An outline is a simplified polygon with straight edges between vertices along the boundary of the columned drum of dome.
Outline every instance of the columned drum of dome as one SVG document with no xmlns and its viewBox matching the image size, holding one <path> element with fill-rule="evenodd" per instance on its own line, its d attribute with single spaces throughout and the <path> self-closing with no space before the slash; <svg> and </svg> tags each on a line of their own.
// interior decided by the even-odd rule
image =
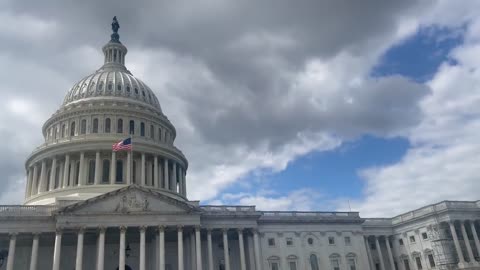
<svg viewBox="0 0 480 270">
<path fill-rule="evenodd" d="M 174 146 L 176 129 L 163 113 L 159 102 L 153 91 L 143 82 L 134 76 L 125 66 L 125 58 L 128 50 L 120 41 L 117 31 L 119 27 L 118 22 L 114 20 L 111 39 L 102 49 L 104 56 L 104 64 L 94 73 L 85 77 L 75 84 L 68 92 L 61 107 L 47 120 L 42 129 L 45 140 L 43 144 L 36 148 L 26 161 L 27 181 L 25 204 L 33 205 L 66 203 L 85 200 L 133 184 L 154 188 L 169 196 L 186 201 L 186 172 L 189 164 L 182 152 Z M 133 152 L 112 152 L 112 144 L 128 137 L 132 138 Z"/>
</svg>

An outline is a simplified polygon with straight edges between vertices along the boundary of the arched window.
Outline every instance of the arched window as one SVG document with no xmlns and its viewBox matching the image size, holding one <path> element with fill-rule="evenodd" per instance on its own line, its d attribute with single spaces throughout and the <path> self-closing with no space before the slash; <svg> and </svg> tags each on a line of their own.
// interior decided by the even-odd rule
<svg viewBox="0 0 480 270">
<path fill-rule="evenodd" d="M 287 258 L 288 270 L 297 270 L 297 262 L 298 260 L 297 256 L 293 255 L 289 255 Z"/>
<path fill-rule="evenodd" d="M 105 133 L 110 133 L 111 131 L 111 120 L 110 118 L 106 118 L 105 121 Z"/>
<path fill-rule="evenodd" d="M 332 270 L 340 270 L 340 255 L 335 253 L 329 256 L 332 268 Z"/>
<path fill-rule="evenodd" d="M 347 270 L 356 270 L 356 255 L 354 253 L 350 253 L 346 255 L 347 265 Z"/>
<path fill-rule="evenodd" d="M 84 120 L 81 120 L 81 134 L 86 134 L 86 119 L 82 119 Z"/>
<path fill-rule="evenodd" d="M 268 260 L 270 270 L 280 270 L 280 258 L 276 256 L 272 256 L 267 259 L 267 262 Z"/>
<path fill-rule="evenodd" d="M 66 132 L 65 128 L 65 124 L 62 124 L 61 131 L 61 138 L 64 138 L 66 134 L 64 133 Z"/>
<path fill-rule="evenodd" d="M 56 139 L 57 139 L 57 127 L 55 127 L 57 126 L 53 127 L 53 138 Z"/>
<path fill-rule="evenodd" d="M 116 182 L 119 183 L 123 182 L 123 161 L 121 160 L 117 160 L 116 163 Z"/>
<path fill-rule="evenodd" d="M 88 184 L 93 184 L 95 179 L 94 180 L 95 176 L 95 160 L 90 160 L 89 162 L 88 179 Z"/>
<path fill-rule="evenodd" d="M 134 120 L 130 120 L 129 125 L 129 134 L 135 134 L 135 127 Z"/>
<path fill-rule="evenodd" d="M 72 122 L 70 128 L 70 136 L 75 136 L 75 130 L 76 126 L 75 122 Z"/>
<path fill-rule="evenodd" d="M 145 136 L 145 124 L 142 122 L 141 121 L 140 128 L 140 134 L 142 137 Z"/>
<path fill-rule="evenodd" d="M 310 257 L 310 262 L 311 270 L 319 270 L 318 260 L 316 255 L 315 254 L 311 254 Z"/>
<path fill-rule="evenodd" d="M 110 170 L 110 161 L 108 160 L 103 160 L 102 173 L 102 181 L 103 183 L 107 183 L 109 182 Z"/>
<path fill-rule="evenodd" d="M 122 119 L 118 119 L 117 124 L 117 133 L 123 133 L 123 121 Z"/>
<path fill-rule="evenodd" d="M 150 125 L 150 138 L 153 139 L 155 138 L 155 134 L 154 127 L 153 125 Z"/>
<path fill-rule="evenodd" d="M 96 117 L 93 121 L 92 132 L 93 133 L 98 133 L 98 120 Z"/>
<path fill-rule="evenodd" d="M 162 129 L 160 128 L 158 128 L 158 139 L 161 143 L 162 139 Z"/>
</svg>

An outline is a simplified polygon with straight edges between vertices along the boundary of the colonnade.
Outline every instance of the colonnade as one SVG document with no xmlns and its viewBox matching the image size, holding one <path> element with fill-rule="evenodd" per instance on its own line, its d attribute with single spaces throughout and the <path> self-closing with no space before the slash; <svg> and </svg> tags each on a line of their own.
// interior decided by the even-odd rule
<svg viewBox="0 0 480 270">
<path fill-rule="evenodd" d="M 202 270 L 203 265 L 202 261 L 205 257 L 208 270 L 214 270 L 214 266 L 212 242 L 212 230 L 221 230 L 222 236 L 225 265 L 225 270 L 231 270 L 230 260 L 228 228 L 216 229 L 206 229 L 207 247 L 207 251 L 202 251 L 201 236 L 202 228 L 199 226 L 190 227 L 187 233 L 190 233 L 190 245 L 192 248 L 192 264 L 191 270 Z M 252 232 L 253 236 L 253 247 L 249 246 L 253 251 L 256 270 L 262 270 L 261 266 L 259 236 L 257 231 L 253 229 L 247 229 L 238 228 L 230 230 L 235 230 L 238 236 L 239 254 L 234 256 L 240 256 L 240 270 L 246 270 L 246 265 L 244 239 L 244 231 Z M 105 238 L 107 227 L 92 228 L 98 231 L 97 242 L 96 270 L 105 270 Z M 165 254 L 165 236 L 166 230 L 172 228 L 161 225 L 155 228 L 159 244 L 157 249 L 158 259 L 158 268 L 154 269 L 165 270 L 166 261 Z M 90 228 L 83 227 L 76 230 L 77 235 L 77 239 L 75 263 L 75 270 L 83 270 L 84 239 L 85 231 Z M 185 227 L 180 225 L 173 228 L 177 233 L 177 240 L 178 270 L 185 270 L 184 247 Z M 118 260 L 119 270 L 125 270 L 126 258 L 126 239 L 127 227 L 119 226 L 119 239 Z M 55 235 L 52 270 L 60 270 L 60 263 L 62 248 L 62 240 L 63 230 L 57 228 Z M 146 270 L 146 236 L 147 226 L 141 226 L 137 229 L 140 235 L 139 246 L 139 270 Z M 39 233 L 33 233 L 32 248 L 29 270 L 37 270 L 38 261 Z M 14 270 L 15 253 L 17 234 L 13 233 L 10 238 L 6 270 Z"/>
<path fill-rule="evenodd" d="M 479 237 L 475 225 L 475 220 L 454 220 L 447 222 L 448 224 L 445 229 L 449 231 L 458 259 L 458 266 L 462 269 L 465 267 L 480 267 L 480 262 L 475 259 L 473 246 L 466 229 L 469 228 L 471 233 L 478 258 L 480 259 L 480 244 Z M 401 254 L 393 254 L 392 248 L 390 244 L 390 235 L 370 235 L 364 237 L 365 241 L 368 259 L 371 269 L 376 269 L 370 244 L 372 239 L 379 260 L 380 270 L 396 269 L 394 257 L 401 259 Z M 405 248 L 411 253 L 412 261 L 408 255 L 408 261 L 410 269 L 420 270 L 415 261 L 413 254 L 418 254 L 421 263 L 424 269 L 430 269 L 430 267 L 425 260 L 425 255 L 423 250 L 418 250 L 412 251 L 409 247 Z M 388 256 L 388 261 L 385 262 L 380 243 L 382 242 L 386 243 L 385 244 Z M 405 269 L 403 262 L 398 261 L 399 269 Z M 410 245 L 410 239 L 404 239 L 404 245 Z M 462 249 L 461 241 L 466 248 Z M 460 235 L 456 232 L 459 228 Z M 428 239 L 431 241 L 435 239 Z M 417 241 L 421 241 L 419 238 Z"/>
<path fill-rule="evenodd" d="M 130 184 L 134 183 L 140 185 L 166 189 L 180 194 L 186 197 L 186 169 L 182 164 L 173 159 L 166 158 L 158 155 L 142 152 L 87 151 L 74 154 L 66 154 L 63 156 L 55 156 L 51 158 L 43 160 L 31 165 L 27 171 L 27 184 L 25 197 L 28 198 L 35 195 L 46 192 L 69 187 L 89 185 L 122 184 Z"/>
</svg>

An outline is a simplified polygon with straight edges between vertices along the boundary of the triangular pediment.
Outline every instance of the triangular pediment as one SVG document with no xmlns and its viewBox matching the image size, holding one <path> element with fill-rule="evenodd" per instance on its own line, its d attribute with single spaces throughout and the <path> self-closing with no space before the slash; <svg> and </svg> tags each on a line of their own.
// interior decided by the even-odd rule
<svg viewBox="0 0 480 270">
<path fill-rule="evenodd" d="M 201 210 L 197 207 L 181 199 L 178 199 L 155 190 L 135 185 L 131 185 L 123 188 L 71 205 L 62 208 L 58 210 L 58 214 L 74 215 L 103 214 L 107 215 L 116 214 L 145 214 L 149 213 L 154 214 L 176 214 L 201 212 Z"/>
</svg>

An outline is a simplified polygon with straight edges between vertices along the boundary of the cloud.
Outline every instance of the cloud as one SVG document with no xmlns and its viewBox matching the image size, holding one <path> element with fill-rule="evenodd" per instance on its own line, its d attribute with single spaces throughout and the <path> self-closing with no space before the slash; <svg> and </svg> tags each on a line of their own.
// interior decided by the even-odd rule
<svg viewBox="0 0 480 270">
<path fill-rule="evenodd" d="M 29 104 L 43 121 L 58 108 L 65 93 L 75 82 L 101 65 L 101 46 L 108 40 L 110 18 L 116 14 L 120 21 L 120 39 L 129 48 L 126 63 L 133 73 L 151 86 L 159 98 L 164 112 L 177 128 L 177 145 L 189 158 L 188 187 L 190 199 L 213 200 L 221 191 L 253 171 L 260 170 L 281 171 L 293 160 L 312 151 L 324 151 L 337 147 L 342 141 L 366 134 L 389 137 L 409 134 L 409 130 L 423 121 L 419 101 L 431 90 L 402 76 L 371 78 L 369 72 L 385 50 L 414 31 L 419 17 L 432 4 L 427 1 L 307 1 L 293 5 L 288 1 L 212 1 L 202 3 L 159 1 L 132 2 L 104 1 L 100 3 L 89 1 L 70 3 L 62 1 L 11 1 L 4 5 L 0 23 L 14 22 L 23 27 L 12 32 L 0 29 L 2 59 L 6 63 L 0 73 L 0 91 L 19 104 Z M 40 143 L 40 124 L 15 117 L 24 110 L 20 107 L 5 113 L 6 120 L 0 123 L 2 141 L 14 141 L 18 129 L 39 131 L 22 138 L 23 144 L 30 145 L 30 150 Z M 8 186 L 14 186 L 24 172 L 22 166 L 28 151 L 21 151 L 2 168 Z M 27 37 L 21 31 L 35 31 Z"/>
</svg>

